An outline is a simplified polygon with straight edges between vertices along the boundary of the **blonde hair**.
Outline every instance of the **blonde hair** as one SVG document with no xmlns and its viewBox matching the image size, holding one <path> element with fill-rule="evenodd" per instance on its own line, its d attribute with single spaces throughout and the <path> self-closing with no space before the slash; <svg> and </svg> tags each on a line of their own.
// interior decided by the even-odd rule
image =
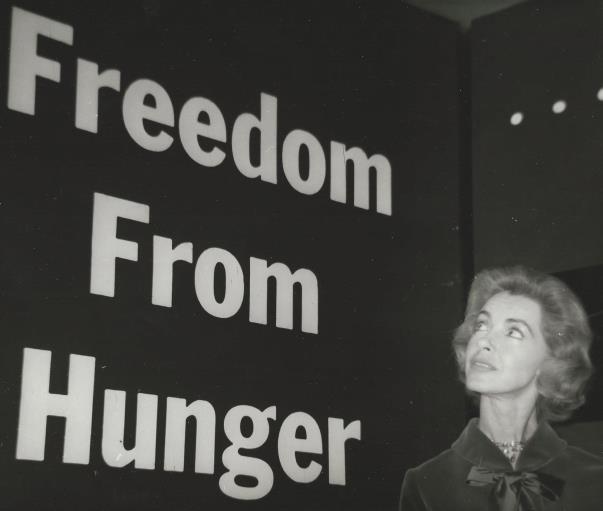
<svg viewBox="0 0 603 511">
<path fill-rule="evenodd" d="M 537 381 L 539 395 L 537 406 L 539 417 L 552 422 L 566 420 L 572 412 L 584 403 L 586 385 L 593 371 L 589 351 L 592 340 L 592 335 L 587 316 L 581 303 L 574 293 L 558 278 L 521 266 L 486 269 L 477 274 L 473 281 L 469 295 L 463 323 L 456 329 L 453 341 L 461 381 L 465 381 L 464 367 L 466 347 L 473 333 L 475 319 L 486 302 L 494 295 L 503 292 L 530 298 L 540 305 L 542 313 L 541 329 L 549 351 L 549 357 L 542 368 Z"/>
</svg>

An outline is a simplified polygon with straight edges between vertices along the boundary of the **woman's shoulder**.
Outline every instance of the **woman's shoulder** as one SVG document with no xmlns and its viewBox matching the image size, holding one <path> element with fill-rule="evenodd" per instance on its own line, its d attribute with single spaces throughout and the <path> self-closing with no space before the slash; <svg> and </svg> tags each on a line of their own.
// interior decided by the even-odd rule
<svg viewBox="0 0 603 511">
<path fill-rule="evenodd" d="M 436 481 L 440 484 L 444 481 L 452 482 L 459 477 L 464 480 L 465 477 L 471 465 L 451 449 L 446 449 L 437 455 L 414 467 L 407 470 L 405 478 L 412 482 L 423 484 L 427 484 L 431 481 Z"/>
<path fill-rule="evenodd" d="M 425 475 L 449 470 L 451 465 L 454 465 L 455 461 L 455 455 L 452 449 L 446 449 L 437 455 L 410 469 L 406 472 L 410 472 L 416 475 Z"/>
<path fill-rule="evenodd" d="M 594 421 L 556 425 L 554 429 L 559 436 L 568 443 L 568 452 L 573 457 L 580 458 L 587 462 L 599 463 L 603 462 L 603 421 Z"/>
<path fill-rule="evenodd" d="M 475 426 L 474 421 L 470 421 L 461 434 L 450 448 L 444 450 L 435 456 L 427 460 L 419 465 L 409 469 L 407 472 L 412 477 L 419 477 L 423 479 L 443 476 L 448 477 L 458 471 L 462 471 L 464 475 L 471 464 L 466 457 L 462 455 L 462 449 L 458 448 L 465 443 L 470 442 L 473 436 L 472 430 Z"/>
<path fill-rule="evenodd" d="M 574 465 L 588 470 L 597 471 L 603 475 L 603 452 L 599 453 L 588 451 L 583 448 L 571 445 L 568 445 L 565 455 L 567 461 L 570 465 Z"/>
<path fill-rule="evenodd" d="M 462 458 L 452 449 L 447 449 L 430 459 L 406 471 L 402 485 L 400 501 L 400 509 L 405 510 L 448 509 L 469 509 L 463 505 L 453 505 L 449 507 L 450 502 L 466 502 L 464 491 L 466 487 L 465 480 L 470 467 L 467 461 Z"/>
<path fill-rule="evenodd" d="M 560 437 L 564 439 L 567 443 L 567 447 L 562 457 L 561 461 L 571 467 L 575 467 L 579 469 L 583 469 L 589 472 L 603 472 L 603 422 L 588 422 L 565 425 L 555 428 Z"/>
<path fill-rule="evenodd" d="M 590 510 L 601 509 L 601 502 L 603 502 L 603 457 L 579 447 L 568 445 L 562 454 L 541 468 L 540 472 L 549 474 L 563 480 L 563 502 L 567 509 L 586 509 Z"/>
</svg>

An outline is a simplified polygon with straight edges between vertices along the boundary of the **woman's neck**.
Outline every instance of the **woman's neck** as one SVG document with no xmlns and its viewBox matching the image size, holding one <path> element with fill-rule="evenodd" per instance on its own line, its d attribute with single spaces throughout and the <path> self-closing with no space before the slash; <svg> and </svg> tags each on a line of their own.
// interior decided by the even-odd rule
<svg viewBox="0 0 603 511">
<path fill-rule="evenodd" d="M 525 442 L 530 438 L 537 428 L 538 424 L 536 410 L 536 396 L 532 399 L 521 399 L 497 396 L 482 395 L 480 401 L 480 410 L 479 429 L 494 442 L 500 443 L 505 442 Z"/>
</svg>

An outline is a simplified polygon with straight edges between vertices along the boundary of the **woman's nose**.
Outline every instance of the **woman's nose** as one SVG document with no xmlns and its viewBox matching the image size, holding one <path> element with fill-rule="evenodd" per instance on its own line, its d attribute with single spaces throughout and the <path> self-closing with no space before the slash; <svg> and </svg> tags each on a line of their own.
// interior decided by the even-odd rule
<svg viewBox="0 0 603 511">
<path fill-rule="evenodd" d="M 488 333 L 488 334 L 481 337 L 478 341 L 478 346 L 482 349 L 484 349 L 490 351 L 492 348 L 492 344 L 491 333 Z"/>
</svg>

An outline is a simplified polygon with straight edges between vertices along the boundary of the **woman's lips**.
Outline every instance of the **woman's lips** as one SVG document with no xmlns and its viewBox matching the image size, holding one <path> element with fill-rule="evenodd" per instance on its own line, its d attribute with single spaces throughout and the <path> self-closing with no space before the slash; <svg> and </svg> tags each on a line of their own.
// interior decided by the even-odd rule
<svg viewBox="0 0 603 511">
<path fill-rule="evenodd" d="M 491 364 L 485 361 L 481 360 L 473 360 L 471 363 L 472 368 L 473 368 L 479 371 L 493 371 L 497 369 Z"/>
</svg>

